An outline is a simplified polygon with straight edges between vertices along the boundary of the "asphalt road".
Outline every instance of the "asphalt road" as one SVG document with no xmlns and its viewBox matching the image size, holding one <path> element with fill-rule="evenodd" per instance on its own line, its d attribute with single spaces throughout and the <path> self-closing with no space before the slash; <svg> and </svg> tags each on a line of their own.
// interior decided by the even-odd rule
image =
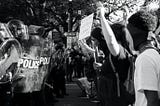
<svg viewBox="0 0 160 106">
<path fill-rule="evenodd" d="M 54 106 L 98 106 L 98 104 L 92 101 L 92 99 L 85 97 L 79 97 L 79 96 L 81 93 L 81 91 L 79 87 L 74 83 L 69 83 L 71 84 L 66 84 L 67 92 L 69 95 L 70 96 L 65 96 L 64 98 L 58 99 L 60 101 L 56 103 L 55 102 Z"/>
</svg>

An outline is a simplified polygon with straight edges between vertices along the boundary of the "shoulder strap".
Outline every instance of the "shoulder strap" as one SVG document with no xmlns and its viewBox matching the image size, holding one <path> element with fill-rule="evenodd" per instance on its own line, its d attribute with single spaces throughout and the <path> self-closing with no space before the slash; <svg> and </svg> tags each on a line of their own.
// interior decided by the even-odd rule
<svg viewBox="0 0 160 106">
<path fill-rule="evenodd" d="M 126 89 L 130 94 L 134 94 L 135 93 L 134 86 L 134 78 L 135 64 L 135 56 L 133 56 L 129 58 L 130 64 L 130 66 L 128 72 L 127 78 L 125 82 Z"/>
<path fill-rule="evenodd" d="M 160 55 L 160 50 L 158 48 L 150 46 L 146 46 L 148 47 L 144 47 L 144 49 L 140 52 L 143 52 L 148 49 L 152 49 L 156 50 Z"/>
<path fill-rule="evenodd" d="M 111 54 L 109 54 L 109 61 L 114 72 L 115 74 L 116 72 L 115 67 L 111 58 Z"/>
<path fill-rule="evenodd" d="M 118 84 L 120 84 L 118 72 L 116 71 L 115 67 L 111 58 L 111 54 L 109 54 L 109 61 L 114 72 L 116 76 L 117 84 L 117 94 L 119 98 L 120 96 L 120 85 Z"/>
</svg>

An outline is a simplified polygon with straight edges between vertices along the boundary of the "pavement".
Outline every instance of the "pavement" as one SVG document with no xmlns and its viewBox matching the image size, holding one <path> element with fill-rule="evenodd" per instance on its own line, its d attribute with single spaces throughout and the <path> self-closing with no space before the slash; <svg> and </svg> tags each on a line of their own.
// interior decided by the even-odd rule
<svg viewBox="0 0 160 106">
<path fill-rule="evenodd" d="M 73 82 L 74 83 L 70 83 L 66 84 L 67 93 L 70 95 L 64 97 L 64 98 L 59 99 L 58 98 L 59 102 L 57 102 L 53 105 L 56 106 L 98 106 L 98 103 L 97 103 L 90 98 L 86 97 L 79 97 L 80 94 L 81 96 L 81 91 L 77 84 Z"/>
</svg>

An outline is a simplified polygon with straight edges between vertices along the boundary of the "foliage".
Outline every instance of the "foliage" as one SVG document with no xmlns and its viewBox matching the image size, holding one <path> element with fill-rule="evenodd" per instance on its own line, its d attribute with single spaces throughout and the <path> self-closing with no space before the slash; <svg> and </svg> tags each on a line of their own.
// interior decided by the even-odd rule
<svg viewBox="0 0 160 106">
<path fill-rule="evenodd" d="M 68 7 L 68 0 L 1 0 L 0 3 L 0 12 L 1 22 L 8 22 L 9 19 L 15 18 L 19 19 L 23 21 L 27 24 L 45 25 L 46 25 L 48 21 L 52 23 L 49 23 L 55 26 L 60 25 L 65 26 L 68 16 L 67 10 L 72 7 Z M 73 17 L 77 17 L 77 10 L 79 10 L 83 7 L 87 7 L 88 3 L 83 0 L 76 0 L 78 1 L 73 1 L 72 6 L 73 13 Z M 88 10 L 90 10 L 89 8 Z"/>
<path fill-rule="evenodd" d="M 105 17 L 113 21 L 113 17 L 118 16 L 117 11 L 121 10 L 124 14 L 124 8 L 128 8 L 130 13 L 132 13 L 139 5 L 138 6 L 138 1 L 144 2 L 144 0 L 72 0 L 72 2 L 69 2 L 69 0 L 1 0 L 0 3 L 0 21 L 3 22 L 7 22 L 11 19 L 15 18 L 24 21 L 25 24 L 29 25 L 34 24 L 32 25 L 37 25 L 44 26 L 47 32 L 53 29 L 57 29 L 57 31 L 61 33 L 61 34 L 68 31 L 68 21 L 69 21 L 68 17 L 68 13 L 72 14 L 71 15 L 71 25 L 73 28 L 74 26 L 73 31 L 78 31 L 79 21 L 85 16 L 96 12 L 96 7 L 95 5 L 96 1 L 102 1 L 105 7 L 107 8 L 108 12 Z M 146 0 L 147 2 L 151 0 Z M 122 19 L 125 17 L 121 17 Z"/>
</svg>

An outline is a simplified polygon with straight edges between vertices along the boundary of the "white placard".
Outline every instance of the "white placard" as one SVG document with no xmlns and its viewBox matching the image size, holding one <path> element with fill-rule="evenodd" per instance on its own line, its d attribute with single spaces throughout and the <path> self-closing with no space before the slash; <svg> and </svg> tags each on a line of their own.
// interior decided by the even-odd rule
<svg viewBox="0 0 160 106">
<path fill-rule="evenodd" d="M 91 32 L 91 30 L 93 22 L 93 18 L 94 14 L 92 12 L 92 14 L 88 16 L 81 20 L 81 23 L 79 36 L 79 40 L 81 40 L 90 36 Z"/>
</svg>

